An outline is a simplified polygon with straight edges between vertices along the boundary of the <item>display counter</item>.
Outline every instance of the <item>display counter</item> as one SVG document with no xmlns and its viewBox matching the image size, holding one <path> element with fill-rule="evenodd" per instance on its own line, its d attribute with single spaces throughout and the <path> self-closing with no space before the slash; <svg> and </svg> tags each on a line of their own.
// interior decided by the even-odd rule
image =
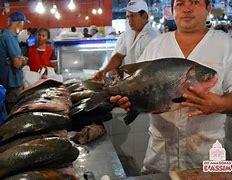
<svg viewBox="0 0 232 180">
<path fill-rule="evenodd" d="M 80 154 L 76 161 L 73 164 L 73 165 L 77 172 L 80 176 L 81 180 L 84 180 L 83 174 L 86 172 L 91 172 L 94 177 L 95 178 L 91 180 L 100 180 L 104 175 L 104 177 L 108 176 L 111 180 L 151 180 L 155 179 L 156 180 L 168 180 L 170 179 L 168 175 L 161 173 L 147 175 L 134 177 L 127 177 L 124 171 L 123 167 L 113 146 L 107 134 L 96 140 L 88 144 L 83 146 L 79 146 L 78 149 L 80 150 Z"/>
<path fill-rule="evenodd" d="M 117 39 L 87 39 L 83 40 L 63 40 L 55 41 L 54 44 L 57 53 L 58 63 L 58 73 L 63 75 L 63 79 L 65 80 L 74 78 L 82 80 L 90 78 L 100 69 L 107 64 L 110 58 L 116 44 Z"/>
<path fill-rule="evenodd" d="M 74 168 L 78 171 L 77 172 L 81 177 L 83 180 L 83 173 L 88 172 L 92 172 L 96 180 L 99 180 L 102 176 L 106 175 L 110 177 L 110 179 L 126 179 L 126 175 L 122 166 L 120 162 L 112 144 L 107 135 L 104 135 L 104 136 L 84 146 L 80 146 L 79 151 L 80 149 L 80 154 L 76 161 L 73 164 Z"/>
</svg>

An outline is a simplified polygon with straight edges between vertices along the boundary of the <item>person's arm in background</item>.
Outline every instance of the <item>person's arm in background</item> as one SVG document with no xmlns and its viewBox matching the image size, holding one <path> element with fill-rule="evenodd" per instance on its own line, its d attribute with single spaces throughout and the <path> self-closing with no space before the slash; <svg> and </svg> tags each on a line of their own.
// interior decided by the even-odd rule
<svg viewBox="0 0 232 180">
<path fill-rule="evenodd" d="M 7 63 L 13 65 L 11 66 L 17 69 L 21 68 L 22 66 L 26 65 L 27 61 L 27 58 L 24 56 L 22 56 L 20 47 L 18 43 L 18 42 L 13 39 L 6 37 L 5 37 L 4 41 L 6 44 L 6 46 L 8 50 L 10 56 L 8 60 L 7 59 Z"/>
<path fill-rule="evenodd" d="M 106 74 L 108 72 L 111 70 L 118 68 L 121 64 L 125 56 L 126 55 L 119 54 L 121 53 L 116 52 L 111 58 L 109 62 L 105 68 L 98 72 L 96 74 L 93 79 L 97 81 L 101 81 L 102 79 Z"/>
<path fill-rule="evenodd" d="M 98 72 L 96 74 L 93 79 L 98 81 L 102 80 L 102 79 L 106 74 L 108 72 L 112 70 L 117 70 L 117 68 L 121 65 L 123 60 L 126 55 L 126 44 L 125 40 L 126 36 L 126 32 L 125 32 L 121 34 L 118 39 L 115 47 L 113 53 L 113 55 L 110 60 L 108 64 L 105 68 Z"/>
<path fill-rule="evenodd" d="M 18 56 L 20 57 L 13 58 L 11 61 L 12 66 L 17 69 L 21 68 L 22 67 L 27 64 L 27 58 L 23 56 Z"/>
</svg>

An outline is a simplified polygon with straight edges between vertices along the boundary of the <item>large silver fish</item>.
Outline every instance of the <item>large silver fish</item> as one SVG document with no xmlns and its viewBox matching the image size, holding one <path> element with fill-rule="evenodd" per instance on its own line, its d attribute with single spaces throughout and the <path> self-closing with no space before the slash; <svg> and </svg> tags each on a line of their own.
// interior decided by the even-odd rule
<svg viewBox="0 0 232 180">
<path fill-rule="evenodd" d="M 137 116 L 141 112 L 161 113 L 175 110 L 181 107 L 180 102 L 186 101 L 182 96 L 189 86 L 193 86 L 201 89 L 207 93 L 217 82 L 217 72 L 210 68 L 187 59 L 179 58 L 164 58 L 155 60 L 121 66 L 120 69 L 130 75 L 114 85 L 106 86 L 104 84 L 91 80 L 87 80 L 82 83 L 88 89 L 95 91 L 95 93 L 87 103 L 85 109 L 87 111 L 93 109 L 106 99 L 113 95 L 118 95 L 127 96 L 131 103 L 131 109 L 126 118 L 124 118 L 126 124 L 131 123 Z"/>
</svg>

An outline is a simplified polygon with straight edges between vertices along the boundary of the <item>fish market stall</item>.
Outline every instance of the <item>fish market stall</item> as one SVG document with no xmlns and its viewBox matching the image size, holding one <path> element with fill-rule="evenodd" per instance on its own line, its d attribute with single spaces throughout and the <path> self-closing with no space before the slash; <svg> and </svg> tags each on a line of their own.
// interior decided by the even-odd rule
<svg viewBox="0 0 232 180">
<path fill-rule="evenodd" d="M 116 44 L 117 39 L 90 39 L 80 40 L 69 39 L 56 41 L 54 43 L 56 49 L 58 60 L 58 73 L 63 75 L 64 80 L 74 78 L 82 79 L 86 79 L 91 77 L 103 66 L 108 63 L 108 61 L 110 58 Z"/>
<path fill-rule="evenodd" d="M 67 81 L 63 83 L 50 79 L 42 79 L 23 90 L 18 97 L 18 100 L 10 113 L 6 122 L 0 126 L 0 179 L 9 178 L 21 179 L 27 177 L 27 179 L 38 179 L 41 177 L 48 177 L 48 179 L 56 179 L 64 177 L 69 177 L 76 180 L 89 179 L 111 179 L 134 180 L 147 179 L 166 180 L 170 179 L 169 174 L 160 173 L 134 177 L 128 177 L 124 170 L 123 164 L 121 163 L 104 126 L 106 122 L 112 119 L 111 110 L 117 106 L 106 100 L 97 106 L 86 112 L 86 107 L 93 92 L 91 92 L 83 86 L 84 82 L 76 79 Z M 199 171 L 171 172 L 172 177 L 188 177 L 191 173 L 196 177 L 206 177 Z"/>
</svg>

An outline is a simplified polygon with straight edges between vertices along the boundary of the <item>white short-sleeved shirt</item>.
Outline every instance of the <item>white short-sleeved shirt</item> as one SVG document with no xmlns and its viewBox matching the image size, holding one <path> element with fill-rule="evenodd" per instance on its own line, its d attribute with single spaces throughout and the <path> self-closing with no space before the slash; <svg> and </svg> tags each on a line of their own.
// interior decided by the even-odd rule
<svg viewBox="0 0 232 180">
<path fill-rule="evenodd" d="M 149 21 L 144 27 L 141 32 L 137 35 L 136 40 L 135 37 L 135 31 L 131 30 L 126 31 L 123 36 L 124 40 L 123 41 L 117 49 L 117 52 L 121 54 L 126 56 L 124 59 L 124 63 L 127 64 L 135 63 L 139 58 L 143 52 L 145 48 L 151 41 L 153 39 L 160 34 L 158 31 L 154 30 L 150 24 Z"/>
<path fill-rule="evenodd" d="M 203 160 L 209 160 L 208 153 L 213 144 L 218 140 L 222 143 L 225 134 L 224 130 L 224 126 L 226 115 L 215 113 L 214 114 L 197 116 L 190 118 L 187 115 L 191 108 L 182 108 L 182 109 L 170 112 L 159 114 L 151 114 L 149 131 L 151 135 L 144 163 L 144 168 L 149 171 L 154 172 L 157 170 L 166 171 L 164 172 L 175 169 L 184 169 L 201 168 Z M 232 91 L 232 40 L 228 35 L 223 32 L 217 31 L 210 29 L 204 37 L 193 50 L 187 58 L 191 60 L 215 69 L 219 76 L 218 81 L 211 91 L 220 94 Z M 148 45 L 139 59 L 139 61 L 150 60 L 169 57 L 176 57 L 185 58 L 175 38 L 175 32 L 170 32 L 160 36 L 155 39 Z"/>
</svg>

